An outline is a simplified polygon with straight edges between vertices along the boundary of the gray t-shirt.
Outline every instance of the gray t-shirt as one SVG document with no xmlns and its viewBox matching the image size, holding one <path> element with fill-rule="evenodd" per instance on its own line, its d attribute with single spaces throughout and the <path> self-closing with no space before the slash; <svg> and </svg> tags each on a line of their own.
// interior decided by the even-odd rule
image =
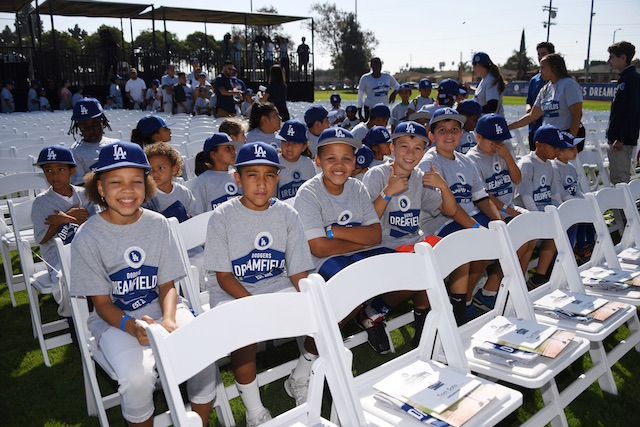
<svg viewBox="0 0 640 427">
<path fill-rule="evenodd" d="M 358 141 L 362 141 L 365 137 L 369 129 L 366 122 L 359 122 L 351 131 L 351 132 L 354 138 Z"/>
<path fill-rule="evenodd" d="M 71 183 L 75 185 L 84 185 L 84 175 L 91 171 L 91 167 L 98 161 L 99 154 L 101 147 L 117 141 L 117 139 L 114 139 L 103 136 L 100 142 L 95 143 L 91 142 L 87 142 L 82 139 L 78 141 L 71 147 L 76 163 L 76 171 L 71 179 Z"/>
<path fill-rule="evenodd" d="M 176 182 L 172 182 L 173 187 L 171 193 L 165 193 L 158 189 L 157 189 L 155 197 L 150 200 L 144 207 L 148 206 L 158 212 L 162 212 L 174 203 L 178 201 L 183 205 L 188 215 L 194 216 L 201 212 L 202 208 L 198 208 L 196 199 L 190 190 L 186 187 Z"/>
<path fill-rule="evenodd" d="M 87 209 L 90 215 L 95 214 L 95 207 L 85 197 L 84 192 L 84 188 L 72 186 L 72 196 L 69 198 L 62 196 L 55 192 L 51 186 L 45 192 L 38 195 L 33 202 L 31 216 L 34 229 L 34 237 L 36 242 L 40 242 L 46 235 L 49 227 L 45 222 L 47 217 L 55 214 L 55 211 L 66 212 L 74 206 Z M 55 268 L 59 269 L 59 262 L 54 240 L 56 237 L 61 239 L 64 244 L 70 243 L 73 239 L 80 225 L 73 223 L 64 223 L 59 228 L 56 234 L 46 242 L 40 245 L 40 252 L 45 261 Z"/>
<path fill-rule="evenodd" d="M 214 209 L 219 205 L 229 199 L 242 194 L 241 190 L 236 183 L 232 172 L 207 170 L 197 177 L 192 192 L 196 200 L 197 211 L 200 213 Z"/>
<path fill-rule="evenodd" d="M 490 194 L 495 197 L 507 206 L 512 206 L 514 195 L 514 186 L 511 179 L 506 162 L 501 156 L 496 153 L 488 155 L 483 152 L 476 146 L 468 150 L 467 157 L 473 160 L 484 183 L 485 190 Z"/>
<path fill-rule="evenodd" d="M 442 203 L 442 198 L 439 191 L 423 185 L 422 181 L 424 172 L 415 168 L 411 173 L 408 182 L 408 188 L 402 192 L 393 196 L 380 219 L 382 230 L 382 246 L 393 248 L 407 244 L 414 244 L 424 239 L 424 234 L 420 228 L 420 214 L 422 209 L 434 216 L 439 213 L 439 208 Z M 370 195 L 373 204 L 389 181 L 391 165 L 388 163 L 369 169 L 362 180 Z"/>
<path fill-rule="evenodd" d="M 463 134 L 460 141 L 459 145 L 454 149 L 458 152 L 463 154 L 467 154 L 471 148 L 477 146 L 477 141 L 474 133 L 469 131 L 463 130 Z"/>
<path fill-rule="evenodd" d="M 356 179 L 348 178 L 340 195 L 332 195 L 326 188 L 322 179 L 322 174 L 318 174 L 306 182 L 299 188 L 294 205 L 301 218 L 307 240 L 323 237 L 326 237 L 325 227 L 329 225 L 352 226 L 366 226 L 380 222 L 364 184 Z M 315 268 L 319 268 L 328 257 L 319 258 L 312 254 Z"/>
<path fill-rule="evenodd" d="M 554 85 L 550 80 L 545 84 L 539 92 L 534 105 L 542 109 L 543 115 L 543 124 L 549 124 L 555 126 L 561 130 L 567 130 L 570 128 L 572 115 L 568 107 L 574 104 L 583 102 L 582 90 L 579 84 L 571 78 L 564 78 L 559 80 Z"/>
<path fill-rule="evenodd" d="M 91 296 L 110 295 L 112 302 L 131 316 L 139 319 L 146 314 L 155 319 L 161 319 L 162 311 L 158 296 L 158 286 L 165 283 L 178 280 L 186 274 L 178 254 L 178 248 L 171 234 L 167 219 L 158 213 L 144 209 L 140 218 L 132 224 L 120 225 L 109 223 L 99 215 L 94 215 L 80 227 L 72 243 L 71 250 L 72 267 L 71 273 L 70 296 Z M 88 322 L 89 329 L 98 340 L 103 332 L 111 327 L 94 311 L 90 316 Z"/>
<path fill-rule="evenodd" d="M 306 181 L 316 175 L 315 164 L 311 159 L 303 155 L 301 155 L 297 161 L 292 163 L 284 159 L 280 153 L 279 156 L 279 163 L 286 167 L 280 171 L 277 192 L 277 197 L 282 200 L 287 199 L 291 197 L 295 197 L 299 187 Z"/>
<path fill-rule="evenodd" d="M 476 89 L 474 99 L 479 102 L 483 108 L 490 100 L 498 100 L 498 106 L 495 113 L 504 116 L 503 100 L 503 96 L 499 93 L 497 81 L 491 74 L 487 74 L 479 83 Z"/>
<path fill-rule="evenodd" d="M 8 88 L 4 87 L 0 93 L 1 109 L 2 113 L 10 113 L 15 111 L 15 104 L 13 96 L 11 92 Z M 8 101 L 12 108 L 9 108 L 6 101 Z"/>
<path fill-rule="evenodd" d="M 294 289 L 289 276 L 314 269 L 309 248 L 299 216 L 292 207 L 273 198 L 273 203 L 266 211 L 255 211 L 244 206 L 237 197 L 220 205 L 213 213 L 208 224 L 204 256 L 204 269 L 209 272 L 232 272 L 236 279 L 252 294 L 260 294 L 276 292 L 289 288 Z M 209 288 L 211 305 L 234 299 L 215 282 Z"/>
<path fill-rule="evenodd" d="M 426 152 L 417 168 L 424 172 L 432 170 L 430 164 L 433 164 L 438 172 L 447 183 L 453 194 L 459 206 L 472 216 L 476 213 L 476 208 L 473 202 L 488 196 L 476 167 L 472 160 L 466 156 L 454 151 L 454 159 L 452 160 L 438 154 L 434 146 Z M 451 222 L 453 220 L 438 211 L 435 216 L 428 212 L 422 212 L 420 218 L 421 228 L 425 234 L 436 234 L 440 227 Z"/>
<path fill-rule="evenodd" d="M 558 182 L 558 192 L 552 194 L 553 203 L 558 205 L 567 200 L 575 198 L 584 198 L 584 195 L 581 190 L 578 181 L 576 168 L 570 163 L 564 163 L 554 158 L 551 162 L 554 173 L 554 182 Z"/>
<path fill-rule="evenodd" d="M 416 111 L 420 110 L 422 106 L 427 105 L 433 104 L 434 100 L 431 98 L 426 98 L 420 95 L 419 96 L 415 98 L 410 102 L 409 107 L 409 108 L 415 112 Z"/>
<path fill-rule="evenodd" d="M 408 110 L 411 105 L 410 103 L 405 104 L 397 103 L 392 107 L 391 111 L 389 123 L 391 125 L 396 126 L 400 123 L 407 120 L 407 114 Z"/>
<path fill-rule="evenodd" d="M 273 146 L 274 148 L 279 149 L 280 147 L 280 140 L 277 139 L 276 136 L 277 133 L 269 133 L 269 134 L 262 132 L 258 127 L 247 132 L 246 137 L 246 143 L 255 142 L 263 142 Z"/>
<path fill-rule="evenodd" d="M 559 190 L 554 181 L 554 175 L 553 168 L 550 161 L 543 162 L 534 152 L 531 152 L 521 158 L 517 165 L 521 171 L 522 179 L 521 183 L 516 187 L 518 197 L 517 204 L 531 211 L 539 210 L 544 211 L 545 206 L 553 204 L 552 199 L 553 192 Z M 527 206 L 528 202 L 522 198 L 526 196 L 533 199 L 535 206 L 531 205 Z"/>
</svg>

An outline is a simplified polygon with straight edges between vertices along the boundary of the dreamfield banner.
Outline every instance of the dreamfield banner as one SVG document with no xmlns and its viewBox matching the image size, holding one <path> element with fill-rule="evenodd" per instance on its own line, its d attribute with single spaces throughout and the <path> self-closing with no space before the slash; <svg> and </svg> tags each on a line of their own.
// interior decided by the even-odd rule
<svg viewBox="0 0 640 427">
<path fill-rule="evenodd" d="M 612 101 L 615 95 L 617 88 L 617 83 L 590 83 L 588 84 L 580 83 L 583 93 L 584 100 L 595 100 Z M 505 90 L 504 95 L 509 96 L 521 96 L 526 97 L 528 91 L 529 81 L 513 82 L 507 83 Z"/>
</svg>

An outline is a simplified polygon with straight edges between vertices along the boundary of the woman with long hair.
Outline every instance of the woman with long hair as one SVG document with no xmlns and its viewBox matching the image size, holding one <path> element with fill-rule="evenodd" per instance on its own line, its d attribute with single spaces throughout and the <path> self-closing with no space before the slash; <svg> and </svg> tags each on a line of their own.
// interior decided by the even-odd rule
<svg viewBox="0 0 640 427">
<path fill-rule="evenodd" d="M 503 101 L 503 95 L 506 85 L 498 67 L 491 60 L 488 54 L 481 52 L 477 52 L 473 57 L 472 61 L 474 74 L 479 75 L 481 80 L 476 89 L 475 94 L 475 99 L 482 105 L 482 114 L 495 113 L 504 116 Z"/>
<path fill-rule="evenodd" d="M 280 65 L 273 65 L 270 70 L 270 74 L 266 91 L 262 99 L 262 103 L 270 102 L 276 106 L 283 121 L 286 121 L 290 119 L 290 115 L 286 104 L 287 94 L 287 86 L 284 72 Z"/>
</svg>

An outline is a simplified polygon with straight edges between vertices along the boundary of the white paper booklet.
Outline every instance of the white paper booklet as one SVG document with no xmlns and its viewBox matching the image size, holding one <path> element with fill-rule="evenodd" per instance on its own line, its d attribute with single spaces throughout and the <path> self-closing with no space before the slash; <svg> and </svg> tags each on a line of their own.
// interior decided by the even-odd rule
<svg viewBox="0 0 640 427">
<path fill-rule="evenodd" d="M 375 389 L 413 406 L 424 408 L 434 412 L 441 413 L 481 384 L 479 380 L 470 378 L 449 368 L 440 368 L 424 361 L 417 361 L 393 373 L 374 385 Z"/>
<path fill-rule="evenodd" d="M 618 254 L 618 257 L 625 262 L 635 264 L 640 264 L 640 249 L 635 248 L 635 247 L 625 249 Z"/>
<path fill-rule="evenodd" d="M 534 302 L 534 306 L 541 308 L 553 310 L 557 309 L 584 316 L 605 305 L 609 300 L 584 294 L 580 294 L 562 290 L 555 290 Z"/>
<path fill-rule="evenodd" d="M 547 326 L 520 319 L 507 318 L 503 316 L 497 316 L 485 325 L 473 335 L 474 338 L 498 344 L 507 345 L 519 348 L 537 349 L 544 341 L 553 335 L 557 328 L 553 326 Z"/>
<path fill-rule="evenodd" d="M 636 276 L 640 275 L 640 271 L 616 270 L 596 266 L 580 272 L 584 284 L 592 284 L 596 283 L 605 284 L 626 284 L 630 285 L 634 284 L 633 280 Z"/>
</svg>

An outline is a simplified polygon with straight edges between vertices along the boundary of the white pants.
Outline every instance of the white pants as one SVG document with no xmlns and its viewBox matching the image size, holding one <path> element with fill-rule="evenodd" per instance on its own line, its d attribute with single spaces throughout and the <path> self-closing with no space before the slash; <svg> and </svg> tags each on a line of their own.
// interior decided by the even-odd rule
<svg viewBox="0 0 640 427">
<path fill-rule="evenodd" d="M 150 418 L 154 412 L 153 397 L 157 376 L 154 357 L 151 347 L 140 345 L 137 339 L 115 327 L 111 327 L 101 335 L 99 345 L 108 361 L 115 371 L 118 379 L 122 413 L 126 421 L 134 423 L 140 423 Z M 204 404 L 212 401 L 215 396 L 215 369 L 213 365 L 187 381 L 187 390 L 190 402 L 197 404 Z M 193 315 L 189 309 L 182 304 L 178 304 L 176 312 L 176 321 L 179 327 L 194 319 Z M 160 324 L 162 319 L 153 319 Z"/>
</svg>

